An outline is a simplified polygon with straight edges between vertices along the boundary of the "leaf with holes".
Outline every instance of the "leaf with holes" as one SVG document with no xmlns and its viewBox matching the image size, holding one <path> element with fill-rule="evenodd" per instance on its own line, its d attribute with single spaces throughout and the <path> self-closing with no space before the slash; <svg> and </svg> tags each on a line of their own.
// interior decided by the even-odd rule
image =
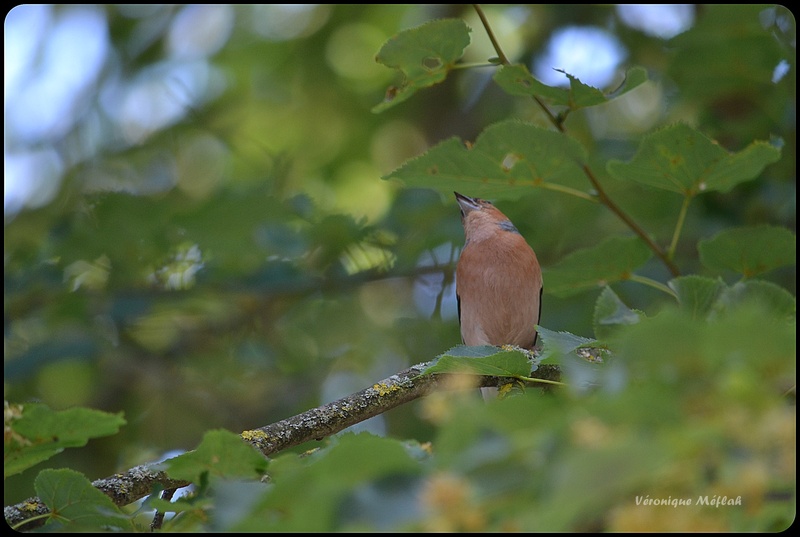
<svg viewBox="0 0 800 537">
<path fill-rule="evenodd" d="M 755 141 L 738 153 L 731 153 L 698 131 L 684 124 L 677 124 L 657 131 L 644 139 L 633 159 L 627 163 L 615 160 L 610 161 L 607 166 L 608 172 L 618 179 L 632 181 L 654 187 L 679 193 L 689 197 L 708 191 L 728 192 L 739 183 L 756 178 L 767 165 L 780 159 L 781 153 L 780 148 L 765 142 Z"/>
<path fill-rule="evenodd" d="M 639 238 L 611 237 L 593 247 L 573 252 L 556 265 L 546 270 L 544 274 L 545 290 L 557 296 L 566 297 L 587 290 L 603 287 L 611 283 L 628 279 L 636 268 L 644 264 L 653 255 L 650 250 Z"/>
<path fill-rule="evenodd" d="M 568 107 L 573 110 L 605 103 L 625 93 L 647 81 L 647 75 L 645 69 L 638 67 L 632 68 L 627 72 L 625 80 L 621 86 L 608 95 L 598 89 L 584 84 L 577 78 L 567 73 L 563 73 L 570 79 L 570 89 L 565 89 L 546 85 L 532 76 L 525 65 L 504 65 L 495 74 L 493 78 L 498 85 L 509 94 L 519 96 L 534 96 L 546 99 L 554 104 Z"/>
<path fill-rule="evenodd" d="M 429 22 L 417 27 L 399 33 L 386 42 L 376 56 L 376 61 L 388 67 L 400 70 L 405 77 L 401 87 L 392 87 L 387 90 L 385 100 L 371 109 L 375 113 L 381 112 L 409 98 L 418 90 L 444 81 L 447 75 L 470 42 L 470 29 L 462 19 L 443 19 Z"/>
<path fill-rule="evenodd" d="M 399 179 L 409 186 L 430 188 L 449 195 L 455 190 L 466 192 L 471 196 L 496 199 L 513 199 L 546 182 L 558 183 L 582 172 L 581 166 L 587 155 L 581 144 L 562 133 L 546 130 L 533 125 L 514 120 L 509 120 L 489 126 L 477 139 L 474 145 L 464 145 L 457 137 L 445 140 L 422 155 L 407 162 L 383 179 Z"/>
</svg>

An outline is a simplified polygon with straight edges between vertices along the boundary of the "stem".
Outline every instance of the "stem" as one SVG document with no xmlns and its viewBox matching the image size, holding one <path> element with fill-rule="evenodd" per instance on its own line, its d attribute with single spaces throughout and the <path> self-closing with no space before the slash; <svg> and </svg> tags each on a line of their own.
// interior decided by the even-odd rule
<svg viewBox="0 0 800 537">
<path fill-rule="evenodd" d="M 533 382 L 549 384 L 562 386 L 566 386 L 568 385 L 562 382 L 545 379 L 529 377 L 519 375 L 513 377 L 520 380 L 528 382 Z"/>
<path fill-rule="evenodd" d="M 46 514 L 37 515 L 26 519 L 12 526 L 10 524 L 9 526 L 12 530 L 19 531 L 20 527 L 33 521 L 45 520 L 51 517 L 53 515 L 50 513 L 44 513 Z"/>
<path fill-rule="evenodd" d="M 637 223 L 610 199 L 591 170 L 585 163 L 582 167 L 585 174 L 596 190 L 599 201 L 605 205 L 634 231 L 662 261 L 670 271 L 673 277 L 679 276 L 680 272 L 678 268 L 667 255 L 647 234 Z"/>
<path fill-rule="evenodd" d="M 473 7 L 476 11 L 489 37 L 502 65 L 510 65 L 509 61 L 502 50 L 494 34 L 482 9 L 479 4 L 473 4 Z"/>
<path fill-rule="evenodd" d="M 638 235 L 667 267 L 673 277 L 680 276 L 680 269 L 672 262 L 671 255 L 667 255 L 661 247 L 657 245 L 637 223 L 609 198 L 588 165 L 584 164 L 582 166 L 585 174 L 593 186 L 597 193 L 596 199 L 588 195 L 578 195 L 584 199 L 590 199 L 603 203 Z M 498 55 L 501 64 L 510 65 L 509 61 L 503 52 L 479 3 L 472 6 L 476 11 Z M 538 96 L 531 96 L 548 117 L 550 121 L 559 132 L 565 133 L 563 122 L 558 119 Z M 576 190 L 570 192 L 566 190 L 560 191 L 575 194 Z M 559 189 L 548 187 L 554 191 Z"/>
<path fill-rule="evenodd" d="M 677 247 L 677 243 L 685 221 L 689 205 L 692 199 L 692 195 L 687 195 L 684 199 L 673 236 L 668 252 L 669 259 L 674 259 L 675 252 Z"/>
<path fill-rule="evenodd" d="M 663 283 L 651 279 L 643 276 L 633 274 L 628 277 L 629 281 L 634 281 L 654 288 L 659 290 L 669 295 L 677 300 L 677 296 L 675 292 Z"/>
<path fill-rule="evenodd" d="M 538 96 L 532 95 L 533 98 L 547 116 L 550 121 L 556 128 L 560 133 L 565 133 L 566 131 L 563 125 L 563 121 L 559 120 L 540 99 Z"/>
</svg>

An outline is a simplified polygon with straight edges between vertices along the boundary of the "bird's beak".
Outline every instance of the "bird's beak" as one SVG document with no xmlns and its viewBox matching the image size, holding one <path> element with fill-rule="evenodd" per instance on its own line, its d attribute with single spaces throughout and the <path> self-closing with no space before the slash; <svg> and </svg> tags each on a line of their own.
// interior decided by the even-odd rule
<svg viewBox="0 0 800 537">
<path fill-rule="evenodd" d="M 459 205 L 461 209 L 462 215 L 467 215 L 470 211 L 478 210 L 480 206 L 476 199 L 465 196 L 457 192 L 454 192 L 456 198 Z"/>
</svg>

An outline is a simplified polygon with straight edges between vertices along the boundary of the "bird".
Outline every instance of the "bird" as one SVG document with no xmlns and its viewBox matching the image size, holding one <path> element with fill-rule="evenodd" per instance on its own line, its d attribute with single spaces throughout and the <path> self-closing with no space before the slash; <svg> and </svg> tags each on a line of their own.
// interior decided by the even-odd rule
<svg viewBox="0 0 800 537">
<path fill-rule="evenodd" d="M 462 343 L 469 346 L 486 345 L 513 345 L 532 351 L 538 336 L 536 326 L 540 322 L 543 284 L 541 267 L 534 251 L 507 216 L 488 201 L 478 198 L 473 198 L 454 192 L 460 210 L 465 239 L 456 267 L 456 294 Z M 484 389 L 484 397 L 489 398 L 496 389 Z"/>
</svg>

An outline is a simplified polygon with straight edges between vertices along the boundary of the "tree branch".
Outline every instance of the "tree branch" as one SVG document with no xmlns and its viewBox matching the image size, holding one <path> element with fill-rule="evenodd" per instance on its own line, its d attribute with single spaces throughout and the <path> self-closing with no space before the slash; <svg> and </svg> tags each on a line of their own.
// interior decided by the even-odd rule
<svg viewBox="0 0 800 537">
<path fill-rule="evenodd" d="M 450 374 L 420 375 L 432 362 L 426 362 L 410 367 L 376 383 L 372 386 L 343 398 L 269 425 L 240 433 L 242 438 L 267 456 L 312 440 L 319 440 L 339 432 L 353 425 L 428 394 L 436 391 L 453 389 L 453 384 L 446 381 Z M 156 487 L 163 489 L 175 489 L 191 485 L 186 481 L 172 479 L 155 463 L 135 467 L 123 473 L 94 481 L 93 485 L 112 499 L 117 506 L 128 505 L 152 493 Z M 46 522 L 49 509 L 38 497 L 32 497 L 18 504 L 4 507 L 4 517 L 11 527 L 23 526 L 17 529 L 30 530 L 41 526 Z M 555 365 L 540 365 L 530 377 L 556 381 L 561 377 L 560 367 Z M 476 380 L 476 387 L 497 387 L 513 381 L 506 377 L 478 376 Z M 525 384 L 531 387 L 542 388 L 542 383 L 531 382 Z"/>
</svg>

